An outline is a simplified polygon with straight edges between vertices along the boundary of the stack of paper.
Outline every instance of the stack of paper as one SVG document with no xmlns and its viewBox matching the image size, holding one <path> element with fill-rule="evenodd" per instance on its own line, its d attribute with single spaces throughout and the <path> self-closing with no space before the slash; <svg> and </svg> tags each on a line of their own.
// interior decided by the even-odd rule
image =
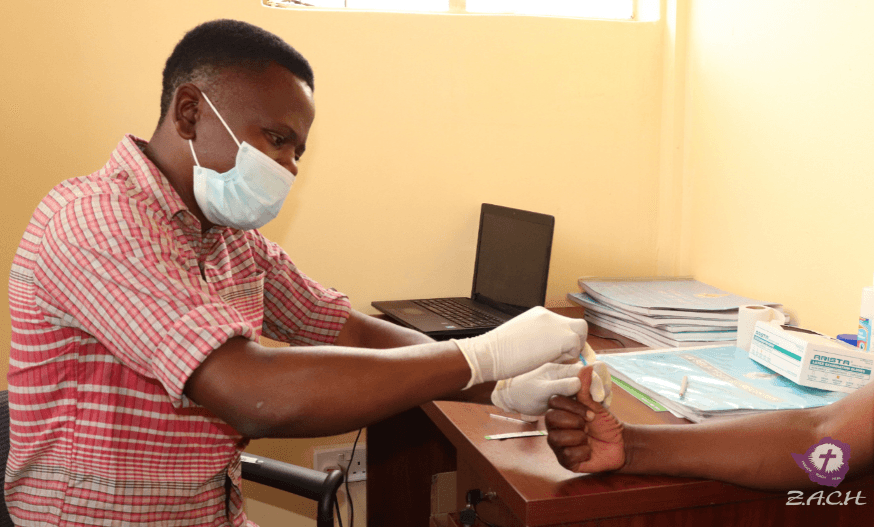
<svg viewBox="0 0 874 527">
<path fill-rule="evenodd" d="M 569 293 L 568 299 L 586 308 L 585 317 L 588 321 L 652 347 L 680 347 L 699 346 L 709 343 L 734 343 L 737 339 L 738 308 L 744 305 L 767 305 L 780 309 L 780 304 L 765 302 L 732 294 L 689 278 L 629 279 L 608 279 L 580 278 L 579 283 L 582 293 Z"/>
<path fill-rule="evenodd" d="M 684 349 L 671 349 L 599 355 L 599 359 L 607 364 L 613 376 L 653 399 L 675 414 L 696 422 L 715 417 L 724 417 L 775 410 L 807 408 L 827 405 L 844 397 L 847 393 L 822 390 L 798 385 L 749 358 L 747 352 L 734 346 L 716 346 Z M 681 397 L 680 390 L 684 375 L 687 379 L 687 388 Z"/>
</svg>

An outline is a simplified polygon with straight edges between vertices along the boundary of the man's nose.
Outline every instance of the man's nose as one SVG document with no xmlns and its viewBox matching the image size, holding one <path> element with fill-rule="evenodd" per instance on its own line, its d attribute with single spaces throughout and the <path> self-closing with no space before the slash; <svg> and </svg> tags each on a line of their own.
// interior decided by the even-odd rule
<svg viewBox="0 0 874 527">
<path fill-rule="evenodd" d="M 294 176 L 298 176 L 298 162 L 293 155 L 288 158 L 284 158 L 277 160 L 279 164 L 291 172 Z"/>
</svg>

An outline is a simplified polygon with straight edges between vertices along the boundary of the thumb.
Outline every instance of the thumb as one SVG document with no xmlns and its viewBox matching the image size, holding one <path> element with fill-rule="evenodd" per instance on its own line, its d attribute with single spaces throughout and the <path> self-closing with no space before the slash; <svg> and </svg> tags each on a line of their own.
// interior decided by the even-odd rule
<svg viewBox="0 0 874 527">
<path fill-rule="evenodd" d="M 604 400 L 606 394 L 603 382 L 600 377 L 599 374 L 593 371 L 592 374 L 592 378 L 590 388 L 590 394 L 593 400 L 600 403 Z"/>
<path fill-rule="evenodd" d="M 598 361 L 593 364 L 593 382 L 592 387 L 593 391 L 595 384 L 594 379 L 596 376 L 599 380 L 601 385 L 601 398 L 596 397 L 594 391 L 592 393 L 593 398 L 597 401 L 601 403 L 604 408 L 608 408 L 611 404 L 612 400 L 612 378 L 609 369 L 605 363 Z"/>
<path fill-rule="evenodd" d="M 587 363 L 592 364 L 598 360 L 597 356 L 594 351 L 587 342 L 584 346 L 581 354 L 583 358 Z"/>
</svg>

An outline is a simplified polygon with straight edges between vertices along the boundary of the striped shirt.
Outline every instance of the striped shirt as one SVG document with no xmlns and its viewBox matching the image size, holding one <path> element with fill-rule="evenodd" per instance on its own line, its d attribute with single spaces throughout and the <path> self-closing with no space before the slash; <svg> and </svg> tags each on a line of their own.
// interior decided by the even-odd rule
<svg viewBox="0 0 874 527">
<path fill-rule="evenodd" d="M 187 379 L 210 352 L 234 336 L 255 340 L 261 336 L 296 345 L 331 344 L 350 314 L 346 296 L 321 286 L 299 272 L 284 251 L 257 232 L 215 227 L 205 233 L 168 181 L 142 152 L 145 142 L 126 135 L 103 168 L 89 176 L 68 180 L 55 187 L 36 209 L 14 259 L 9 286 L 12 334 L 9 382 L 11 448 L 7 467 L 5 489 L 9 510 L 17 525 L 247 525 L 240 492 L 240 455 L 248 441 L 227 424 L 187 398 L 183 391 Z"/>
</svg>

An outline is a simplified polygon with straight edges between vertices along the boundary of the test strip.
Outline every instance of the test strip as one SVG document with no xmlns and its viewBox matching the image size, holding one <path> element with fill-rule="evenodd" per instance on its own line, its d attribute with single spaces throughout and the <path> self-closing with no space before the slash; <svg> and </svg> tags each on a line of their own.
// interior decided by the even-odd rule
<svg viewBox="0 0 874 527">
<path fill-rule="evenodd" d="M 527 421 L 520 419 L 513 418 L 496 414 L 490 414 L 492 413 L 488 414 L 493 418 L 495 418 L 523 424 L 532 424 L 532 421 Z"/>
<path fill-rule="evenodd" d="M 547 435 L 547 432 L 543 430 L 539 430 L 535 431 L 517 432 L 498 434 L 484 436 L 488 440 L 499 440 L 515 438 L 523 437 L 538 436 L 543 436 Z"/>
</svg>

